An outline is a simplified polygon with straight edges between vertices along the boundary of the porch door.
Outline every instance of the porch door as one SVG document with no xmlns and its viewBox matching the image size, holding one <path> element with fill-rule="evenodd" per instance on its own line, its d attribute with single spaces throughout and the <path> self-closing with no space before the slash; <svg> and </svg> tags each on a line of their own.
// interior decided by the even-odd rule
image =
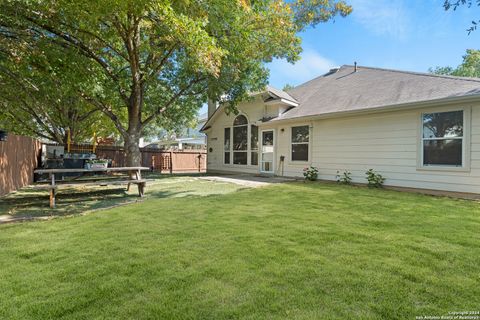
<svg viewBox="0 0 480 320">
<path fill-rule="evenodd" d="M 260 171 L 263 173 L 274 173 L 274 158 L 275 160 L 274 151 L 274 130 L 263 130 L 261 137 L 261 164 Z"/>
</svg>

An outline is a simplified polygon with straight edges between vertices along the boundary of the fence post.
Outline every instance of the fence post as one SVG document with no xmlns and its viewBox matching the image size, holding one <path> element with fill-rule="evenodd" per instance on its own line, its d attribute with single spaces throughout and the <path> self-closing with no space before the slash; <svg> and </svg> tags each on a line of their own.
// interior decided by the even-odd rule
<svg viewBox="0 0 480 320">
<path fill-rule="evenodd" d="M 170 174 L 173 174 L 173 153 L 174 152 L 170 151 Z"/>
</svg>

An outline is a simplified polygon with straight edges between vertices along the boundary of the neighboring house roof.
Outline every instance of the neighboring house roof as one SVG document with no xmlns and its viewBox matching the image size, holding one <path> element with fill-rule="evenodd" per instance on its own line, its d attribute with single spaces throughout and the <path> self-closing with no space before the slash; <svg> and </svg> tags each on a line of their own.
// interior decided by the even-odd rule
<svg viewBox="0 0 480 320">
<path fill-rule="evenodd" d="M 150 148 L 157 148 L 160 146 L 176 144 L 180 143 L 184 144 L 199 145 L 205 145 L 206 143 L 205 137 L 201 137 L 197 138 L 181 138 L 170 140 L 162 140 L 150 143 L 145 147 Z"/>
<path fill-rule="evenodd" d="M 199 123 L 206 122 L 208 119 L 208 113 L 206 112 L 201 114 L 197 117 L 198 124 Z"/>
<path fill-rule="evenodd" d="M 411 72 L 358 66 L 355 73 L 355 66 L 344 65 L 335 72 L 330 72 L 289 90 L 288 93 L 299 102 L 299 106 L 291 109 L 272 121 L 351 111 L 357 111 L 437 100 L 459 97 L 480 95 L 480 79 L 436 75 L 425 73 Z"/>
</svg>

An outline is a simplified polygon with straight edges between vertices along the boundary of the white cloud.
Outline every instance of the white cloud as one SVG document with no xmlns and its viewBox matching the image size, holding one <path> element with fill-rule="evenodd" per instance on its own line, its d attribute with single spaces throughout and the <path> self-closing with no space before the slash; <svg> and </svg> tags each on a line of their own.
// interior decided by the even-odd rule
<svg viewBox="0 0 480 320">
<path fill-rule="evenodd" d="M 348 3 L 352 5 L 353 9 L 351 17 L 353 19 L 362 25 L 371 32 L 377 35 L 388 36 L 392 36 L 400 40 L 407 39 L 411 23 L 408 9 L 403 1 L 399 0 L 349 0 Z"/>
<path fill-rule="evenodd" d="M 276 60 L 269 64 L 268 66 L 270 70 L 270 83 L 274 86 L 280 89 L 286 84 L 297 85 L 312 79 L 325 73 L 335 66 L 334 62 L 324 57 L 314 50 L 306 49 L 301 53 L 301 59 L 294 64 L 289 63 L 284 60 Z"/>
</svg>

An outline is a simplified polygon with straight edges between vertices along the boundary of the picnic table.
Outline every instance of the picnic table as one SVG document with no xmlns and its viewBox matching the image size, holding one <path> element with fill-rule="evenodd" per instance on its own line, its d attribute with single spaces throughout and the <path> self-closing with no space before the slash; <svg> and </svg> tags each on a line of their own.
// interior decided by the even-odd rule
<svg viewBox="0 0 480 320">
<path fill-rule="evenodd" d="M 80 185 L 99 185 L 101 186 L 126 184 L 128 191 L 131 184 L 136 184 L 138 188 L 139 197 L 144 197 L 144 192 L 147 180 L 141 178 L 141 171 L 151 170 L 150 168 L 144 167 L 112 167 L 110 168 L 95 168 L 87 169 L 81 168 L 65 169 L 61 168 L 51 169 L 38 169 L 34 171 L 34 173 L 41 174 L 49 174 L 50 184 L 45 187 L 50 190 L 50 207 L 54 209 L 56 198 L 56 191 L 60 186 L 65 187 L 70 187 Z M 91 180 L 93 179 L 85 180 L 81 180 L 81 178 L 93 173 L 101 173 L 105 174 L 120 173 L 127 174 L 128 178 L 121 180 L 115 179 Z M 57 181 L 55 178 L 55 174 L 62 174 L 65 173 L 78 173 L 78 176 L 70 180 L 63 180 Z"/>
</svg>

